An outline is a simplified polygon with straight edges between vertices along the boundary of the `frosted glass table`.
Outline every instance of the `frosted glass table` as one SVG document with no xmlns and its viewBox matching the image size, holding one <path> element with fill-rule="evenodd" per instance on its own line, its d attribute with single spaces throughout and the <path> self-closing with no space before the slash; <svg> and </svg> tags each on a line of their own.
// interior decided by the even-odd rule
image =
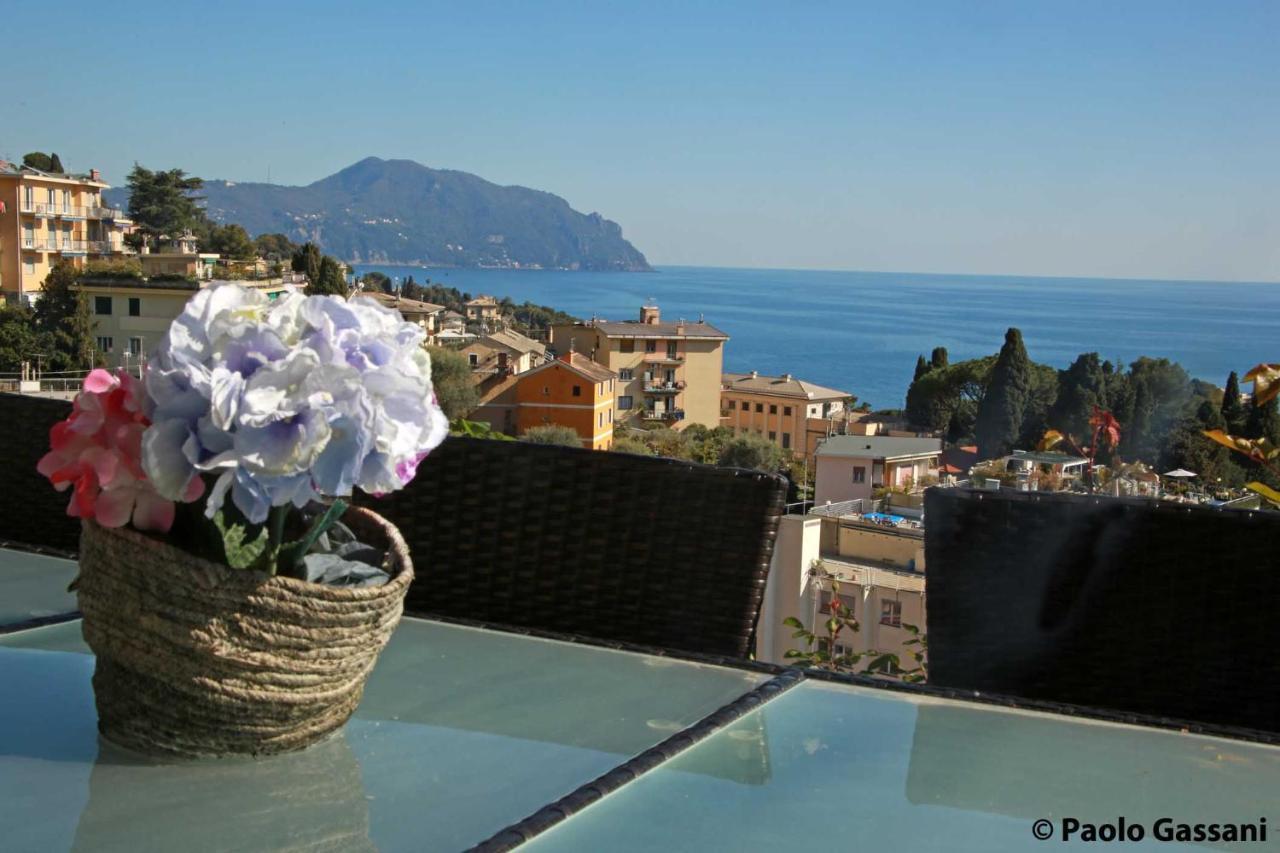
<svg viewBox="0 0 1280 853">
<path fill-rule="evenodd" d="M 75 594 L 67 592 L 67 586 L 77 575 L 77 565 L 72 561 L 43 555 L 0 549 L 0 632 L 7 626 L 36 622 L 75 611 L 77 607 Z"/>
<path fill-rule="evenodd" d="M 303 752 L 261 760 L 155 761 L 120 750 L 98 738 L 90 681 L 93 665 L 76 620 L 0 634 L 0 849 L 7 851 L 285 850 L 398 851 L 526 848 L 532 851 L 819 851 L 853 849 L 971 851 L 1036 849 L 1035 821 L 1114 822 L 1119 816 L 1150 828 L 1161 816 L 1189 822 L 1271 822 L 1269 842 L 1225 849 L 1276 849 L 1280 830 L 1280 747 L 804 678 L 800 673 L 715 665 L 406 617 L 378 663 L 357 713 L 340 735 Z M 49 574 L 0 573 L 0 602 L 22 620 L 41 607 L 66 608 L 68 599 L 44 599 L 50 589 L 63 588 L 73 564 L 35 562 Z M 0 551 L 0 567 L 36 558 Z M 1074 847 L 1056 840 L 1039 849 Z"/>
</svg>

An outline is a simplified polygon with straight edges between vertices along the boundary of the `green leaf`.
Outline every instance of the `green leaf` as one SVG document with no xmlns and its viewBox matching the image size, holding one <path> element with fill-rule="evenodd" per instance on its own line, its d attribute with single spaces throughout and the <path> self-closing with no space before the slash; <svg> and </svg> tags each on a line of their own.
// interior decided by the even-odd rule
<svg viewBox="0 0 1280 853">
<path fill-rule="evenodd" d="M 211 520 L 221 536 L 224 561 L 231 569 L 253 569 L 267 551 L 269 543 L 268 531 L 264 525 L 253 525 L 234 517 L 237 513 L 230 513 L 223 509 L 219 509 Z"/>
<path fill-rule="evenodd" d="M 310 528 L 300 539 L 284 544 L 280 547 L 276 562 L 277 572 L 293 577 L 296 567 L 321 535 L 336 523 L 349 506 L 342 498 L 336 498 L 326 511 L 315 520 Z"/>
<path fill-rule="evenodd" d="M 791 616 L 783 620 L 783 625 L 803 630 L 805 627 L 797 617 Z"/>
</svg>

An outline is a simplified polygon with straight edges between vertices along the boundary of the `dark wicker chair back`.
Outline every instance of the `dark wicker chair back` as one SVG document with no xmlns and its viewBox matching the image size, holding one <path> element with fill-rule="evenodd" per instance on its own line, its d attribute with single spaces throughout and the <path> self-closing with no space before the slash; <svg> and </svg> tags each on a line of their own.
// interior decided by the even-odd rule
<svg viewBox="0 0 1280 853">
<path fill-rule="evenodd" d="M 786 489 L 785 480 L 774 475 L 630 455 L 452 437 L 430 456 L 409 488 L 378 500 L 361 495 L 357 500 L 395 522 L 410 545 L 417 575 L 406 604 L 411 612 L 505 624 L 716 655 L 749 656 Z M 78 549 L 79 522 L 65 514 L 69 494 L 55 492 L 34 468 L 48 448 L 49 427 L 69 414 L 70 402 L 0 393 L 0 540 L 71 551 Z"/>
<path fill-rule="evenodd" d="M 750 651 L 785 495 L 786 481 L 774 475 L 624 454 L 454 437 L 433 452 L 409 487 L 385 498 L 360 501 L 397 524 L 409 544 L 417 573 L 406 604 L 412 612 L 471 619 L 717 655 L 746 657 Z"/>
<path fill-rule="evenodd" d="M 42 398 L 9 393 L 0 393 L 0 540 L 19 543 L 27 546 L 72 551 L 78 548 L 80 521 L 65 514 L 71 493 L 55 491 L 47 480 L 36 472 L 37 461 L 49 450 L 49 431 L 53 425 L 70 414 L 72 404 L 68 401 Z"/>
<path fill-rule="evenodd" d="M 1217 509 L 1146 500 L 933 488 L 926 495 L 930 680 L 933 684 L 1272 731 L 1280 730 L 1280 623 L 1273 614 L 1280 597 L 1280 513 Z"/>
</svg>

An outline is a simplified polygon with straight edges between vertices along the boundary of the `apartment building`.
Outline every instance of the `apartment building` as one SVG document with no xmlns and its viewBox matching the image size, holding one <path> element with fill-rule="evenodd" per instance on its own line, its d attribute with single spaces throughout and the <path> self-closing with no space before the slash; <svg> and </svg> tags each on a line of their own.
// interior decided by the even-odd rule
<svg viewBox="0 0 1280 853">
<path fill-rule="evenodd" d="M 428 342 L 433 342 L 441 329 L 440 318 L 446 308 L 435 304 L 378 291 L 364 291 L 361 296 L 372 299 L 382 306 L 396 309 L 406 321 L 417 325 L 426 332 Z"/>
<path fill-rule="evenodd" d="M 816 451 L 815 501 L 818 505 L 860 499 L 870 499 L 877 488 L 919 489 L 927 477 L 938 476 L 943 441 L 936 438 L 887 436 L 880 435 L 865 436 L 834 436 L 822 440 Z"/>
<path fill-rule="evenodd" d="M 612 447 L 615 414 L 616 374 L 578 353 L 566 352 L 558 358 L 519 375 L 515 383 L 515 433 L 522 434 L 534 427 L 554 424 L 568 426 L 577 432 L 584 447 L 604 451 Z"/>
<path fill-rule="evenodd" d="M 162 276 L 179 276 L 204 280 L 210 280 L 216 277 L 216 271 L 220 255 L 216 253 L 199 253 L 197 236 L 188 231 L 173 238 L 161 238 L 155 246 L 144 246 L 138 258 L 142 268 L 143 276 L 148 278 Z"/>
<path fill-rule="evenodd" d="M 639 420 L 660 423 L 679 429 L 695 422 L 713 428 L 720 425 L 720 393 L 724 348 L 728 335 L 704 321 L 663 321 L 658 305 L 643 305 L 637 321 L 610 321 L 595 318 L 587 322 L 555 325 L 551 332 L 551 345 L 558 352 L 576 351 L 617 374 L 617 416 L 620 421 Z"/>
<path fill-rule="evenodd" d="M 76 286 L 86 297 L 91 317 L 96 350 L 111 368 L 138 366 L 162 339 L 187 302 L 205 284 L 187 280 L 148 281 L 141 279 L 82 279 Z M 282 279 L 240 282 L 245 286 L 260 289 L 273 298 L 286 290 L 291 281 Z"/>
<path fill-rule="evenodd" d="M 95 169 L 85 174 L 48 173 L 0 160 L 0 291 L 7 300 L 30 303 L 38 297 L 41 286 L 50 271 L 60 260 L 68 259 L 81 266 L 89 259 L 111 259 L 133 254 L 122 239 L 133 227 L 123 210 L 107 206 L 101 193 L 110 187 Z"/>
<path fill-rule="evenodd" d="M 547 361 L 547 353 L 545 345 L 513 330 L 504 329 L 482 335 L 473 342 L 462 348 L 460 352 L 466 356 L 474 374 L 478 375 L 508 372 L 514 374 L 523 373 Z"/>
<path fill-rule="evenodd" d="M 765 376 L 753 371 L 746 374 L 727 373 L 723 375 L 721 388 L 722 424 L 738 435 L 752 433 L 765 437 L 785 450 L 789 450 L 796 459 L 812 457 L 820 441 L 828 436 L 845 433 L 853 412 L 847 407 L 854 397 L 849 393 L 816 385 L 787 374 L 779 376 Z"/>
<path fill-rule="evenodd" d="M 482 294 L 465 303 L 464 307 L 467 321 L 481 322 L 491 324 L 498 320 L 500 316 L 499 303 L 494 297 Z"/>
<path fill-rule="evenodd" d="M 812 514 L 784 516 L 781 520 L 757 630 L 756 658 L 767 662 L 788 663 L 786 652 L 800 643 L 782 621 L 793 616 L 809 627 L 820 626 L 829 617 L 831 599 L 837 588 L 842 603 L 859 623 L 859 632 L 842 632 L 836 652 L 866 652 L 870 650 L 896 653 L 905 668 L 915 665 L 909 654 L 915 648 L 904 644 L 914 636 L 903 625 L 914 626 L 925 632 L 927 615 L 923 530 L 912 528 L 888 527 L 851 515 L 839 517 Z"/>
</svg>

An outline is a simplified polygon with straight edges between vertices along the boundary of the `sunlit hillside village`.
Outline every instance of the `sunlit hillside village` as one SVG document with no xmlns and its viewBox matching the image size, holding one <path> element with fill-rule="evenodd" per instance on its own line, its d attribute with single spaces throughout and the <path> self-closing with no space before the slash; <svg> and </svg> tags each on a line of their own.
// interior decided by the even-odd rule
<svg viewBox="0 0 1280 853">
<path fill-rule="evenodd" d="M 1138 415 L 1112 418 L 1104 383 L 1168 366 L 1137 364 L 1130 370 L 1085 356 L 1065 371 L 1035 365 L 1016 429 L 1001 435 L 983 427 L 993 399 L 1012 396 L 996 390 L 996 378 L 1027 362 L 1020 335 L 1011 330 L 998 357 L 954 366 L 941 348 L 919 361 L 906 408 L 875 410 L 858 400 L 855 375 L 846 388 L 824 388 L 800 374 L 725 370 L 734 331 L 708 316 L 674 316 L 657 303 L 640 304 L 630 317 L 576 317 L 495 294 L 465 293 L 413 278 L 394 280 L 376 272 L 357 277 L 347 264 L 284 235 L 250 235 L 237 225 L 203 222 L 171 233 L 140 222 L 103 199 L 108 186 L 98 171 L 73 172 L 56 163 L 0 163 L 0 286 L 5 298 L 5 322 L 38 331 L 60 305 L 87 312 L 87 340 L 95 364 L 141 371 L 149 353 L 194 292 L 217 281 L 236 281 L 274 298 L 290 288 L 373 299 L 423 328 L 433 359 L 437 393 L 459 436 L 583 447 L 592 451 L 654 455 L 779 472 L 792 483 L 771 569 L 775 576 L 760 622 L 757 653 L 763 660 L 781 660 L 792 639 L 779 628 L 785 617 L 829 612 L 833 593 L 858 613 L 865 630 L 851 641 L 863 648 L 901 650 L 904 624 L 925 625 L 924 491 L 933 485 L 969 485 L 986 490 L 1069 491 L 1116 498 L 1142 495 L 1171 501 L 1258 506 L 1258 496 L 1223 474 L 1225 451 L 1191 439 L 1251 410 L 1233 375 L 1226 389 L 1200 386 L 1203 409 L 1167 418 L 1162 428 L 1191 436 L 1141 448 L 1125 444 Z M 2 390 L 70 398 L 85 375 L 51 347 L 7 333 Z M 1038 375 L 1058 392 L 1052 402 L 1036 401 Z"/>
</svg>

